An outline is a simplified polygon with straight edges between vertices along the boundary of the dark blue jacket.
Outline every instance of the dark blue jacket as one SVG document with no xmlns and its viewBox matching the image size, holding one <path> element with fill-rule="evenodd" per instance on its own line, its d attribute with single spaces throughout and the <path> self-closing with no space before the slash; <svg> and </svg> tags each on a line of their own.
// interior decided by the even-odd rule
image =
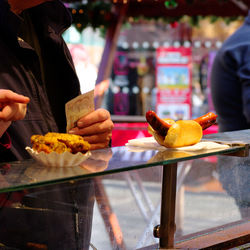
<svg viewBox="0 0 250 250">
<path fill-rule="evenodd" d="M 9 11 L 9 7 L 5 0 L 0 0 L 0 88 L 9 89 L 21 94 L 30 97 L 31 101 L 28 105 L 27 114 L 24 120 L 13 122 L 8 131 L 12 141 L 12 146 L 10 150 L 0 150 L 1 161 L 21 160 L 29 157 L 25 149 L 26 146 L 30 146 L 30 138 L 32 134 L 43 134 L 49 131 L 55 131 L 65 132 L 66 127 L 65 108 L 65 103 L 80 94 L 80 85 L 75 71 L 70 53 L 61 35 L 71 24 L 71 15 L 65 7 L 60 1 L 51 1 L 25 11 L 19 17 Z"/>
<path fill-rule="evenodd" d="M 215 109 L 218 115 L 219 131 L 229 131 L 246 129 L 250 129 L 250 14 L 246 19 L 243 25 L 224 42 L 222 47 L 218 51 L 213 64 L 211 76 L 211 88 L 213 101 Z"/>
</svg>

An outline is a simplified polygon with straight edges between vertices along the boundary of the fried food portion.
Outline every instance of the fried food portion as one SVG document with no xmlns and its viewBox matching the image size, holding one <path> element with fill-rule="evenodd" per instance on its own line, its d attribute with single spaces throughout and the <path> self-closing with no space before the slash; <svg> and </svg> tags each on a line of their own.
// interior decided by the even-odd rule
<svg viewBox="0 0 250 250">
<path fill-rule="evenodd" d="M 84 153 L 90 150 L 90 144 L 86 141 L 79 135 L 68 134 L 64 133 L 58 133 L 50 132 L 44 135 L 33 135 L 31 138 L 31 142 L 33 146 L 32 149 L 38 152 L 44 151 L 46 153 L 50 153 L 54 151 L 58 153 L 62 153 L 68 151 L 74 154 L 78 152 Z"/>
</svg>

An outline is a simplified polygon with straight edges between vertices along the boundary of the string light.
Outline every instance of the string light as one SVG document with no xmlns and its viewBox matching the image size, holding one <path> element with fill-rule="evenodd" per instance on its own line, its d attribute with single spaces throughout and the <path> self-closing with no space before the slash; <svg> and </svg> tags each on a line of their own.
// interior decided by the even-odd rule
<svg viewBox="0 0 250 250">
<path fill-rule="evenodd" d="M 178 5 L 178 3 L 174 0 L 166 0 L 164 3 L 165 7 L 168 9 L 172 9 L 177 7 Z"/>
<path fill-rule="evenodd" d="M 204 45 L 206 48 L 210 48 L 212 45 L 211 41 L 205 41 Z"/>
<path fill-rule="evenodd" d="M 133 17 L 129 17 L 128 20 L 130 23 L 134 22 L 134 18 Z"/>
<path fill-rule="evenodd" d="M 174 40 L 173 45 L 175 48 L 179 48 L 181 45 L 179 41 L 175 41 Z"/>
<path fill-rule="evenodd" d="M 134 41 L 132 45 L 133 49 L 138 49 L 139 47 L 139 43 L 135 41 L 135 43 Z"/>
<path fill-rule="evenodd" d="M 150 45 L 149 44 L 147 41 L 145 41 L 142 43 L 142 47 L 145 49 L 148 49 Z"/>
<path fill-rule="evenodd" d="M 154 41 L 153 44 L 153 48 L 155 48 L 155 49 L 159 47 L 160 45 L 158 41 Z"/>
<path fill-rule="evenodd" d="M 193 43 L 195 48 L 200 48 L 201 46 L 201 42 L 200 41 L 196 41 Z"/>
<path fill-rule="evenodd" d="M 215 46 L 217 47 L 215 48 L 220 48 L 222 46 L 222 42 L 220 41 L 216 41 Z"/>
<path fill-rule="evenodd" d="M 122 44 L 122 48 L 124 49 L 128 49 L 129 47 L 129 45 L 125 40 Z"/>
<path fill-rule="evenodd" d="M 189 48 L 191 45 L 192 44 L 188 41 L 184 41 L 183 46 L 187 48 Z"/>
</svg>

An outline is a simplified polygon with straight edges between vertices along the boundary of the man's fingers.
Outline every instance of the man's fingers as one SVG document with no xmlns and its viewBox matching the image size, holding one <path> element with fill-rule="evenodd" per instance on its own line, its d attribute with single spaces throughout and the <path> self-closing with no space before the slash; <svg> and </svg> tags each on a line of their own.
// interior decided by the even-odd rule
<svg viewBox="0 0 250 250">
<path fill-rule="evenodd" d="M 77 126 L 80 128 L 88 127 L 89 126 L 96 123 L 100 123 L 106 120 L 110 120 L 110 113 L 104 109 L 98 109 L 94 111 L 79 119 L 78 123 L 77 121 Z"/>
<path fill-rule="evenodd" d="M 30 100 L 28 97 L 18 94 L 10 90 L 1 89 L 0 92 L 0 102 L 13 103 L 11 102 L 23 103 L 27 104 Z"/>
<path fill-rule="evenodd" d="M 83 136 L 83 139 L 87 141 L 91 144 L 99 143 L 103 143 L 108 145 L 110 140 L 112 136 L 112 133 L 102 133 L 104 134 L 100 134 L 88 136 Z"/>
<path fill-rule="evenodd" d="M 15 121 L 20 120 L 24 118 L 26 114 L 27 106 L 26 104 L 14 103 L 13 104 L 5 106 L 0 112 L 0 120 L 7 121 Z"/>
<path fill-rule="evenodd" d="M 0 113 L 0 119 L 4 121 L 8 121 L 13 120 L 13 118 L 18 109 L 18 104 L 14 105 L 9 106 L 9 105 L 3 108 Z"/>
<path fill-rule="evenodd" d="M 110 145 L 106 143 L 98 143 L 96 144 L 91 144 L 91 146 L 90 150 L 93 150 L 106 148 Z"/>
<path fill-rule="evenodd" d="M 107 132 L 111 132 L 113 128 L 113 124 L 110 119 L 105 121 L 101 123 L 97 123 L 93 124 L 92 125 L 88 127 L 80 128 L 76 127 L 70 130 L 69 133 L 82 135 L 85 136 L 96 134 L 107 133 Z"/>
</svg>

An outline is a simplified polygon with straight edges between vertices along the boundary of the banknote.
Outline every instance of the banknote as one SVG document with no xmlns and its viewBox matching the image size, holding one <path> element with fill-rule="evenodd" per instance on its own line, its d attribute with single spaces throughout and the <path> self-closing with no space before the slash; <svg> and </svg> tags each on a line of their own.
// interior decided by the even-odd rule
<svg viewBox="0 0 250 250">
<path fill-rule="evenodd" d="M 71 129 L 76 126 L 77 121 L 82 117 L 86 115 L 92 111 L 94 111 L 94 90 L 82 94 L 71 100 L 65 104 L 65 108 L 67 123 L 66 131 L 68 132 Z"/>
</svg>

